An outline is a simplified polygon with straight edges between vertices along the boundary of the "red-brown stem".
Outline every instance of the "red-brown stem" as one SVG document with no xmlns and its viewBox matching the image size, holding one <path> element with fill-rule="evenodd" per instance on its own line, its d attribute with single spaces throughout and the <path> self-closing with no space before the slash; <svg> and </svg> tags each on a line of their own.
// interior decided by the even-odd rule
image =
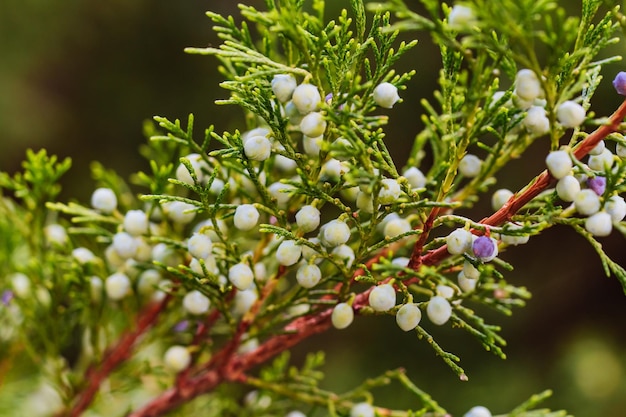
<svg viewBox="0 0 626 417">
<path fill-rule="evenodd" d="M 543 191 L 551 186 L 557 180 L 545 169 L 541 174 L 536 177 L 527 187 L 510 198 L 504 206 L 489 217 L 480 221 L 481 224 L 492 226 L 498 226 L 508 221 L 524 206 Z M 610 117 L 607 122 L 588 135 L 584 140 L 574 147 L 573 154 L 575 158 L 580 159 L 586 155 L 602 140 L 610 134 L 619 130 L 619 127 L 626 115 L 626 99 Z M 448 256 L 447 247 L 444 245 L 425 254 L 422 259 L 422 263 L 426 265 L 435 265 Z M 478 231 L 472 231 L 478 234 Z"/>
<path fill-rule="evenodd" d="M 170 297 L 168 294 L 161 302 L 149 304 L 138 317 L 136 327 L 133 331 L 125 333 L 119 340 L 115 346 L 106 352 L 102 364 L 98 367 L 92 367 L 86 373 L 87 386 L 82 391 L 79 396 L 77 401 L 69 411 L 61 413 L 60 416 L 76 417 L 80 416 L 93 400 L 98 391 L 103 380 L 105 380 L 117 365 L 124 361 L 129 357 L 135 343 L 154 323 L 169 301 Z"/>
<path fill-rule="evenodd" d="M 210 391 L 223 382 L 241 380 L 246 372 L 256 366 L 265 362 L 280 353 L 296 345 L 308 337 L 330 329 L 332 308 L 307 316 L 299 317 L 284 327 L 290 333 L 277 335 L 270 338 L 253 351 L 243 355 L 218 353 L 209 363 L 208 368 L 185 382 L 184 387 L 174 387 L 164 392 L 144 407 L 131 413 L 127 417 L 156 417 L 174 408 L 199 395 Z M 481 221 L 482 224 L 495 226 L 506 222 L 527 203 L 553 183 L 555 179 L 545 170 L 525 189 L 514 196 L 499 210 L 491 216 Z M 585 155 L 603 139 L 611 133 L 616 131 L 626 115 L 626 100 L 613 114 L 607 123 L 594 131 L 574 149 L 574 156 L 579 159 Z M 415 245 L 411 261 L 418 267 L 422 265 L 433 265 L 445 258 L 448 254 L 445 246 L 431 251 L 422 256 L 421 252 L 429 231 L 440 210 L 433 209 L 423 227 L 423 232 Z M 352 306 L 357 311 L 367 304 L 367 300 L 372 287 L 355 296 Z M 375 263 L 380 258 L 380 254 L 368 261 L 368 265 Z M 363 274 L 364 270 L 357 270 L 352 278 Z M 214 369 L 214 364 L 224 361 L 218 369 Z"/>
<path fill-rule="evenodd" d="M 414 246 L 408 265 L 408 267 L 417 270 L 420 266 L 422 262 L 422 250 L 425 243 L 429 235 L 430 230 L 433 226 L 434 222 L 440 211 L 438 207 L 433 207 L 427 219 L 422 228 L 422 232 L 419 237 Z"/>
</svg>

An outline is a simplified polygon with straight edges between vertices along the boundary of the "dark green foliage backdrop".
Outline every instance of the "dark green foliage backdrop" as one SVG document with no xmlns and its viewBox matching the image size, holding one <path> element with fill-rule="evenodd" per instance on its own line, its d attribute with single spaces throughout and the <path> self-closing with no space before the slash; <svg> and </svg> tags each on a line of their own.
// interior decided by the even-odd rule
<svg viewBox="0 0 626 417">
<path fill-rule="evenodd" d="M 208 9 L 225 14 L 237 14 L 235 1 L 133 1 L 85 2 L 70 0 L 60 3 L 38 0 L 5 0 L 0 5 L 0 126 L 2 130 L 0 170 L 16 171 L 26 148 L 47 148 L 53 153 L 74 158 L 74 166 L 65 181 L 64 199 L 72 197 L 86 201 L 93 185 L 87 174 L 90 161 L 98 160 L 126 176 L 144 166 L 136 148 L 144 141 L 141 124 L 155 114 L 183 119 L 192 111 L 200 128 L 214 123 L 218 132 L 244 127 L 238 109 L 215 106 L 213 100 L 227 96 L 219 87 L 216 59 L 184 55 L 183 47 L 218 43 L 203 12 Z M 565 407 L 577 416 L 623 415 L 626 408 L 626 299 L 617 280 L 604 278 L 597 257 L 579 236 L 564 228 L 555 228 L 523 247 L 514 248 L 502 256 L 516 265 L 512 282 L 525 285 L 535 294 L 529 305 L 510 319 L 496 318 L 505 328 L 509 359 L 503 363 L 484 351 L 470 338 L 446 329 L 439 330 L 441 344 L 462 356 L 471 381 L 463 384 L 434 357 L 429 347 L 400 332 L 388 317 L 359 322 L 342 333 L 335 330 L 296 349 L 297 353 L 328 347 L 328 385 L 346 388 L 389 367 L 405 366 L 419 384 L 436 398 L 448 398 L 456 415 L 478 402 L 497 412 L 521 401 L 533 393 L 552 386 L 556 391 L 551 407 Z M 440 60 L 429 38 L 418 34 L 420 45 L 400 65 L 418 69 L 408 91 L 401 92 L 405 102 L 391 110 L 387 141 L 400 162 L 419 127 L 419 98 L 432 95 Z M 518 189 L 542 168 L 548 143 L 537 143 L 535 161 L 522 160 L 506 169 L 497 186 Z M 599 114 L 608 114 L 620 103 L 608 82 L 619 69 L 606 67 L 604 90 L 595 96 L 592 108 Z M 616 233 L 603 241 L 615 260 L 624 264 L 624 240 Z M 474 209 L 473 217 L 479 219 L 489 214 L 488 198 Z M 389 392 L 386 401 L 401 407 L 403 399 Z M 328 2 L 338 9 L 344 2 Z M 249 2 L 262 8 L 262 1 Z"/>
</svg>

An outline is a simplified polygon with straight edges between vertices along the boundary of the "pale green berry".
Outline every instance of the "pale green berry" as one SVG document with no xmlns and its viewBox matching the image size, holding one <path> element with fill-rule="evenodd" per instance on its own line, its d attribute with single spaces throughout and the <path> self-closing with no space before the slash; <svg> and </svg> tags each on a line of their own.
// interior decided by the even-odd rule
<svg viewBox="0 0 626 417">
<path fill-rule="evenodd" d="M 170 370 L 174 372 L 181 372 L 189 366 L 191 362 L 191 355 L 188 350 L 185 346 L 175 345 L 168 348 L 164 356 L 164 363 L 166 367 Z"/>
<path fill-rule="evenodd" d="M 372 195 L 363 191 L 358 191 L 356 199 L 356 205 L 358 209 L 365 213 L 373 213 L 374 209 L 373 200 Z"/>
<path fill-rule="evenodd" d="M 307 288 L 311 288 L 318 284 L 321 279 L 321 270 L 317 265 L 313 264 L 305 264 L 298 268 L 296 275 L 296 280 L 302 287 Z"/>
<path fill-rule="evenodd" d="M 510 198 L 514 195 L 513 192 L 507 189 L 499 189 L 493 193 L 491 200 L 492 208 L 496 211 L 503 207 Z"/>
<path fill-rule="evenodd" d="M 383 82 L 375 87 L 373 94 L 373 98 L 376 104 L 382 107 L 387 108 L 392 108 L 393 106 L 400 98 L 398 94 L 398 89 L 392 84 L 387 82 Z"/>
<path fill-rule="evenodd" d="M 331 316 L 331 321 L 333 326 L 337 329 L 343 329 L 349 326 L 353 322 L 354 316 L 354 312 L 351 306 L 346 303 L 338 303 L 333 309 Z"/>
<path fill-rule="evenodd" d="M 89 278 L 90 290 L 90 294 L 92 301 L 96 302 L 100 302 L 102 298 L 103 292 L 103 288 L 104 284 L 101 278 L 97 276 L 92 276 Z"/>
<path fill-rule="evenodd" d="M 191 314 L 195 315 L 199 315 L 204 314 L 209 310 L 210 302 L 209 298 L 195 289 L 184 296 L 183 301 L 183 308 Z"/>
<path fill-rule="evenodd" d="M 470 29 L 476 22 L 476 16 L 473 10 L 469 7 L 462 5 L 456 5 L 452 7 L 448 16 L 448 25 L 451 30 L 458 31 L 466 31 Z"/>
<path fill-rule="evenodd" d="M 422 315 L 421 311 L 418 306 L 414 303 L 409 303 L 404 305 L 397 311 L 396 316 L 396 321 L 399 327 L 404 331 L 409 331 L 415 329 L 418 325 L 421 320 Z"/>
<path fill-rule="evenodd" d="M 326 129 L 327 125 L 322 114 L 318 112 L 312 112 L 304 116 L 300 124 L 300 129 L 303 134 L 309 137 L 317 137 L 323 135 Z"/>
<path fill-rule="evenodd" d="M 410 222 L 408 220 L 401 218 L 393 219 L 386 222 L 383 230 L 384 235 L 392 238 L 411 231 L 412 229 Z"/>
<path fill-rule="evenodd" d="M 571 202 L 575 200 L 576 195 L 580 192 L 581 188 L 579 181 L 575 177 L 571 175 L 567 175 L 558 180 L 556 187 L 556 191 L 559 198 L 567 202 Z"/>
<path fill-rule="evenodd" d="M 362 402 L 353 405 L 350 411 L 350 417 L 375 417 L 375 412 L 374 407 L 368 403 Z"/>
<path fill-rule="evenodd" d="M 31 288 L 31 283 L 29 278 L 25 274 L 17 272 L 11 275 L 11 285 L 16 296 L 20 298 L 24 299 L 30 296 Z"/>
<path fill-rule="evenodd" d="M 589 151 L 589 155 L 600 155 L 606 149 L 606 145 L 604 140 L 600 140 L 594 148 L 593 148 Z"/>
<path fill-rule="evenodd" d="M 344 222 L 336 219 L 329 222 L 324 226 L 323 231 L 323 239 L 328 245 L 333 247 L 341 245 L 346 243 L 350 238 L 351 233 L 348 225 Z"/>
<path fill-rule="evenodd" d="M 377 286 L 373 288 L 369 295 L 369 305 L 376 311 L 387 311 L 394 307 L 396 303 L 396 293 L 393 285 L 389 284 L 383 284 Z"/>
<path fill-rule="evenodd" d="M 255 280 L 258 282 L 265 282 L 268 278 L 267 274 L 267 270 L 265 264 L 261 262 L 258 262 L 254 264 L 253 268 Z"/>
<path fill-rule="evenodd" d="M 557 179 L 560 179 L 570 174 L 573 164 L 570 156 L 567 151 L 561 150 L 557 150 L 549 153 L 545 160 L 548 170 L 553 177 Z"/>
<path fill-rule="evenodd" d="M 48 224 L 44 229 L 44 234 L 47 242 L 50 244 L 60 245 L 61 246 L 66 244 L 69 239 L 66 231 L 64 227 L 58 224 Z"/>
<path fill-rule="evenodd" d="M 407 180 L 412 189 L 418 189 L 426 187 L 426 178 L 422 172 L 422 171 L 415 167 L 411 167 L 404 172 L 403 175 Z"/>
<path fill-rule="evenodd" d="M 238 291 L 235 295 L 232 308 L 232 313 L 237 316 L 242 316 L 249 311 L 258 298 L 258 294 L 254 288 L 251 288 L 243 291 Z"/>
<path fill-rule="evenodd" d="M 450 319 L 452 311 L 451 305 L 447 299 L 438 295 L 434 296 L 429 300 L 426 311 L 430 321 L 434 324 L 439 325 L 443 325 Z"/>
<path fill-rule="evenodd" d="M 510 245 L 515 246 L 527 243 L 529 239 L 529 235 L 511 235 L 501 234 L 500 238 L 503 243 Z M 518 230 L 523 228 L 523 226 L 512 223 L 508 223 L 504 226 L 504 230 Z"/>
<path fill-rule="evenodd" d="M 470 154 L 466 154 L 461 160 L 458 167 L 459 171 L 462 175 L 466 177 L 471 178 L 478 176 L 481 170 L 482 162 L 476 155 Z"/>
<path fill-rule="evenodd" d="M 301 256 L 302 248 L 296 241 L 292 240 L 286 240 L 281 243 L 278 248 L 276 252 L 276 258 L 279 264 L 289 266 L 297 263 Z"/>
<path fill-rule="evenodd" d="M 158 285 L 162 278 L 160 272 L 154 269 L 147 269 L 140 274 L 138 279 L 137 288 L 138 293 L 144 296 L 153 294 L 156 290 Z"/>
<path fill-rule="evenodd" d="M 296 79 L 292 75 L 288 74 L 275 74 L 271 82 L 271 88 L 274 93 L 276 97 L 280 102 L 284 103 L 290 100 L 293 93 L 297 85 Z"/>
<path fill-rule="evenodd" d="M 340 259 L 343 260 L 347 268 L 351 267 L 355 259 L 355 254 L 353 249 L 347 245 L 343 244 L 334 248 L 331 252 L 331 254 Z"/>
<path fill-rule="evenodd" d="M 321 213 L 318 209 L 311 205 L 306 205 L 301 208 L 295 215 L 296 222 L 300 230 L 305 233 L 310 232 L 314 230 L 319 226 Z"/>
<path fill-rule="evenodd" d="M 190 164 L 193 171 L 198 181 L 198 182 L 202 183 L 204 179 L 204 174 L 203 170 L 208 170 L 208 166 L 203 160 L 201 155 L 196 153 L 192 153 L 184 157 Z M 194 180 L 186 166 L 182 163 L 180 163 L 176 170 L 176 178 L 180 181 L 185 183 L 189 185 L 194 185 Z"/>
<path fill-rule="evenodd" d="M 113 236 L 112 245 L 113 247 L 120 257 L 126 259 L 134 257 L 137 251 L 137 242 L 133 236 L 128 233 L 124 232 L 118 232 Z"/>
<path fill-rule="evenodd" d="M 248 159 L 256 161 L 263 161 L 269 158 L 271 154 L 271 147 L 272 149 L 271 141 L 265 136 L 256 135 L 246 139 L 243 143 L 243 149 L 245 154 Z"/>
<path fill-rule="evenodd" d="M 539 97 L 542 93 L 541 85 L 539 80 L 536 74 L 532 70 L 528 69 L 522 69 L 516 74 L 515 83 L 515 94 L 524 100 L 531 101 Z"/>
<path fill-rule="evenodd" d="M 593 214 L 599 211 L 601 205 L 600 198 L 594 190 L 588 189 L 584 189 L 577 193 L 574 199 L 574 205 L 577 212 L 583 215 L 588 216 Z"/>
<path fill-rule="evenodd" d="M 604 208 L 606 212 L 610 214 L 613 223 L 617 223 L 624 219 L 626 215 L 626 203 L 623 197 L 616 195 L 614 195 L 607 201 Z"/>
<path fill-rule="evenodd" d="M 626 158 L 626 145 L 625 145 L 621 143 L 617 143 L 616 146 L 616 154 L 621 158 Z"/>
<path fill-rule="evenodd" d="M 584 108 L 579 104 L 573 101 L 568 100 L 560 104 L 557 109 L 556 113 L 559 123 L 563 126 L 567 128 L 574 128 L 580 126 L 584 121 L 586 116 L 586 112 Z"/>
<path fill-rule="evenodd" d="M 604 171 L 612 168 L 615 161 L 615 159 L 613 154 L 610 150 L 606 149 L 599 155 L 592 155 L 589 157 L 588 164 L 589 168 L 596 171 Z"/>
<path fill-rule="evenodd" d="M 105 283 L 105 290 L 108 297 L 114 300 L 119 300 L 125 297 L 130 293 L 131 285 L 130 279 L 124 274 L 119 272 L 113 274 L 106 278 Z"/>
<path fill-rule="evenodd" d="M 482 406 L 476 406 L 472 408 L 469 411 L 463 415 L 463 417 L 492 417 L 491 413 L 486 407 Z"/>
<path fill-rule="evenodd" d="M 447 299 L 451 299 L 454 295 L 454 291 L 455 292 L 453 288 L 449 286 L 440 284 L 436 286 L 436 291 L 437 295 L 439 295 Z"/>
<path fill-rule="evenodd" d="M 466 260 L 465 259 L 463 266 L 463 272 L 465 276 L 469 279 L 478 279 L 480 276 L 480 271 L 470 262 Z"/>
<path fill-rule="evenodd" d="M 117 198 L 114 192 L 109 188 L 97 188 L 93 193 L 91 197 L 91 203 L 92 207 L 104 213 L 111 213 L 116 209 L 117 205 Z"/>
<path fill-rule="evenodd" d="M 278 207 L 283 208 L 287 205 L 291 197 L 291 193 L 294 187 L 290 185 L 278 182 L 274 182 L 268 187 L 268 191 L 271 196 L 276 199 Z"/>
<path fill-rule="evenodd" d="M 381 184 L 378 196 L 378 200 L 380 204 L 386 205 L 391 204 L 396 202 L 402 193 L 401 188 L 397 180 L 389 178 L 381 179 Z"/>
<path fill-rule="evenodd" d="M 314 249 L 306 245 L 302 245 L 302 256 L 306 261 L 310 260 L 315 256 L 319 255 L 319 253 Z M 316 245 L 320 243 L 320 239 L 316 238 L 317 237 L 313 237 L 309 239 L 309 243 L 310 242 Z"/>
<path fill-rule="evenodd" d="M 96 258 L 92 251 L 84 247 L 79 247 L 72 250 L 72 254 L 73 258 L 80 264 L 83 265 L 88 263 L 91 262 L 96 259 Z"/>
<path fill-rule="evenodd" d="M 549 120 L 546 115 L 545 109 L 540 106 L 531 106 L 527 111 L 523 121 L 522 122 L 527 131 L 532 135 L 537 136 L 543 135 L 549 132 L 550 127 Z"/>
<path fill-rule="evenodd" d="M 172 201 L 164 204 L 163 205 L 164 210 L 169 219 L 175 223 L 182 224 L 186 224 L 191 222 L 194 218 L 196 214 L 195 206 L 194 205 L 179 201 Z"/>
<path fill-rule="evenodd" d="M 284 106 L 284 112 L 289 121 L 293 125 L 299 125 L 302 119 L 302 115 L 292 100 L 289 100 Z"/>
<path fill-rule="evenodd" d="M 298 110 L 300 114 L 305 115 L 315 110 L 321 102 L 321 96 L 318 88 L 310 84 L 299 84 L 293 92 L 291 100 Z"/>
<path fill-rule="evenodd" d="M 470 250 L 473 238 L 471 232 L 462 228 L 458 228 L 452 232 L 446 237 L 447 251 L 453 255 L 462 254 Z"/>
<path fill-rule="evenodd" d="M 604 211 L 600 211 L 588 217 L 585 222 L 585 229 L 594 236 L 603 237 L 610 235 L 612 230 L 612 219 L 610 214 Z"/>
<path fill-rule="evenodd" d="M 460 271 L 457 276 L 458 284 L 462 291 L 465 292 L 470 292 L 474 290 L 476 286 L 477 282 L 477 279 L 471 279 L 467 277 L 463 271 Z"/>
<path fill-rule="evenodd" d="M 254 205 L 250 204 L 242 204 L 237 207 L 233 218 L 234 224 L 236 228 L 243 231 L 247 231 L 252 229 L 256 226 L 259 219 L 260 215 L 258 211 Z"/>
<path fill-rule="evenodd" d="M 304 135 L 302 139 L 304 149 L 305 153 L 311 157 L 318 157 L 321 149 L 321 144 L 323 141 L 323 136 L 311 137 Z"/>
<path fill-rule="evenodd" d="M 194 233 L 191 238 L 188 239 L 187 246 L 188 252 L 194 257 L 198 259 L 205 259 L 209 257 L 212 253 L 212 242 L 209 236 L 203 233 Z"/>
<path fill-rule="evenodd" d="M 242 263 L 239 263 L 234 265 L 229 268 L 228 277 L 229 281 L 239 290 L 245 290 L 251 287 L 254 277 L 252 269 L 246 264 Z"/>
</svg>

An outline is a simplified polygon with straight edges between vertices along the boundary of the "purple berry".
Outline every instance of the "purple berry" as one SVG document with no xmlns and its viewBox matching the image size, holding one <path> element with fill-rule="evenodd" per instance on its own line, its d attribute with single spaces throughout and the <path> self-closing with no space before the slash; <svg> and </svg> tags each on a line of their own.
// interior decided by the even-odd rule
<svg viewBox="0 0 626 417">
<path fill-rule="evenodd" d="M 601 176 L 598 176 L 587 179 L 587 186 L 592 190 L 598 195 L 601 196 L 603 195 L 606 188 L 606 178 Z"/>
<path fill-rule="evenodd" d="M 7 290 L 3 291 L 0 297 L 0 301 L 3 305 L 7 306 L 10 303 L 14 296 L 13 292 L 10 290 Z"/>
<path fill-rule="evenodd" d="M 175 325 L 173 329 L 176 332 L 182 332 L 186 331 L 189 327 L 189 323 L 190 324 L 188 320 L 182 320 Z"/>
<path fill-rule="evenodd" d="M 497 242 L 492 238 L 485 236 L 480 236 L 473 241 L 472 248 L 473 252 L 475 256 L 479 259 L 484 262 L 488 262 L 492 260 L 497 256 L 498 252 Z"/>
<path fill-rule="evenodd" d="M 622 71 L 618 73 L 613 81 L 613 85 L 616 90 L 618 94 L 626 96 L 626 72 Z"/>
<path fill-rule="evenodd" d="M 333 93 L 328 93 L 325 97 L 324 101 L 325 101 L 326 104 L 330 104 L 332 101 L 333 97 Z"/>
</svg>

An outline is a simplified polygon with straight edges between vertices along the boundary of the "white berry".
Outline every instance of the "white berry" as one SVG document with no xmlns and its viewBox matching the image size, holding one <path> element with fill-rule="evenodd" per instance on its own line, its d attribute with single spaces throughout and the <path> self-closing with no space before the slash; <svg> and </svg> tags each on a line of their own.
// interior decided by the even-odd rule
<svg viewBox="0 0 626 417">
<path fill-rule="evenodd" d="M 500 189 L 495 191 L 491 199 L 492 208 L 496 211 L 503 207 L 506 202 L 514 195 L 513 192 L 507 189 Z"/>
<path fill-rule="evenodd" d="M 546 158 L 545 162 L 548 169 L 551 175 L 557 179 L 560 179 L 570 174 L 570 172 L 572 169 L 572 161 L 570 156 L 567 151 L 560 150 L 550 152 Z"/>
<path fill-rule="evenodd" d="M 589 155 L 600 155 L 606 149 L 606 145 L 604 141 L 605 140 L 600 140 L 594 148 L 593 148 L 589 151 Z"/>
<path fill-rule="evenodd" d="M 206 259 L 211 255 L 212 251 L 212 242 L 209 236 L 203 233 L 194 233 L 190 239 L 189 237 L 187 244 L 187 248 L 189 252 L 194 258 L 201 259 Z"/>
<path fill-rule="evenodd" d="M 313 264 L 305 264 L 298 268 L 296 275 L 296 280 L 302 287 L 307 288 L 311 288 L 318 284 L 321 279 L 321 270 L 317 265 Z"/>
<path fill-rule="evenodd" d="M 390 237 L 395 237 L 405 233 L 409 233 L 412 229 L 411 225 L 409 221 L 403 218 L 396 218 L 385 222 L 384 229 L 384 235 Z"/>
<path fill-rule="evenodd" d="M 375 412 L 374 407 L 368 403 L 363 402 L 353 405 L 350 411 L 350 417 L 375 417 Z"/>
<path fill-rule="evenodd" d="M 305 153 L 311 157 L 318 157 L 321 149 L 321 144 L 323 140 L 323 136 L 313 137 L 309 137 L 303 134 L 302 142 Z"/>
<path fill-rule="evenodd" d="M 604 149 L 602 153 L 598 155 L 590 155 L 588 162 L 588 166 L 593 170 L 599 171 L 603 171 L 607 169 L 611 169 L 614 163 L 614 156 L 612 152 L 608 149 Z"/>
<path fill-rule="evenodd" d="M 453 297 L 455 292 L 453 288 L 449 286 L 445 285 L 437 285 L 436 288 L 437 295 L 439 295 L 447 299 L 449 299 Z"/>
<path fill-rule="evenodd" d="M 476 406 L 472 408 L 469 411 L 463 415 L 463 417 L 492 417 L 491 413 L 486 407 L 482 406 Z"/>
<path fill-rule="evenodd" d="M 187 368 L 191 361 L 191 355 L 188 350 L 188 349 L 183 346 L 177 345 L 172 346 L 165 352 L 164 359 L 165 366 L 169 369 L 174 372 L 179 372 Z"/>
<path fill-rule="evenodd" d="M 273 77 L 271 84 L 271 88 L 274 93 L 276 97 L 281 103 L 285 103 L 290 100 L 294 91 L 297 86 L 297 82 L 293 76 L 289 74 L 278 74 Z"/>
<path fill-rule="evenodd" d="M 385 82 L 376 86 L 373 92 L 373 97 L 376 104 L 382 107 L 387 108 L 392 108 L 393 106 L 400 98 L 398 94 L 398 89 L 392 83 Z"/>
<path fill-rule="evenodd" d="M 350 268 L 356 257 L 353 249 L 349 245 L 343 244 L 334 248 L 331 252 L 332 255 L 344 261 L 346 267 Z"/>
<path fill-rule="evenodd" d="M 557 194 L 563 201 L 570 202 L 574 201 L 575 196 L 580 192 L 581 188 L 579 181 L 575 177 L 571 175 L 567 175 L 558 180 L 556 187 Z"/>
<path fill-rule="evenodd" d="M 460 173 L 464 176 L 470 178 L 476 177 L 480 173 L 482 162 L 476 155 L 470 154 L 466 154 L 461 160 L 458 167 Z"/>
<path fill-rule="evenodd" d="M 396 300 L 396 293 L 393 285 L 389 284 L 383 284 L 377 286 L 373 288 L 369 295 L 369 305 L 376 311 L 387 311 L 395 306 Z"/>
<path fill-rule="evenodd" d="M 272 147 L 271 142 L 266 136 L 257 135 L 249 137 L 243 142 L 243 149 L 245 154 L 248 159 L 256 161 L 263 161 L 269 158 L 271 154 L 271 149 Z"/>
<path fill-rule="evenodd" d="M 471 232 L 462 228 L 458 228 L 449 234 L 446 238 L 447 250 L 450 254 L 455 255 L 464 253 L 470 250 L 473 238 Z"/>
<path fill-rule="evenodd" d="M 198 181 L 202 183 L 204 174 L 203 169 L 208 169 L 208 167 L 203 160 L 201 154 L 193 153 L 186 156 L 185 157 L 189 163 Z M 180 181 L 185 183 L 189 185 L 194 185 L 194 180 L 186 166 L 182 163 L 180 163 L 176 170 L 176 178 Z"/>
<path fill-rule="evenodd" d="M 116 209 L 117 205 L 117 199 L 115 193 L 109 188 L 97 188 L 93 193 L 91 197 L 91 204 L 95 209 L 103 212 L 104 213 L 111 213 Z"/>
<path fill-rule="evenodd" d="M 162 279 L 161 275 L 158 270 L 152 269 L 147 269 L 140 274 L 138 279 L 137 286 L 137 290 L 139 294 L 144 295 L 150 295 L 154 293 L 159 283 Z"/>
<path fill-rule="evenodd" d="M 175 223 L 182 224 L 186 224 L 191 222 L 194 218 L 196 213 L 194 205 L 179 201 L 172 201 L 163 205 L 166 213 L 169 218 Z"/>
<path fill-rule="evenodd" d="M 105 290 L 108 297 L 114 300 L 119 300 L 123 298 L 130 293 L 131 283 L 127 275 L 120 273 L 113 273 L 115 274 L 108 276 L 105 282 Z"/>
<path fill-rule="evenodd" d="M 144 234 L 148 232 L 149 223 L 147 214 L 142 210 L 129 210 L 125 215 L 123 223 L 124 230 L 130 234 L 134 236 L 139 236 Z"/>
<path fill-rule="evenodd" d="M 128 233 L 124 232 L 118 232 L 113 236 L 112 245 L 118 255 L 125 259 L 134 257 L 137 252 L 138 245 L 136 239 Z"/>
<path fill-rule="evenodd" d="M 457 280 L 459 286 L 463 292 L 470 292 L 474 290 L 476 286 L 477 282 L 477 279 L 472 279 L 467 277 L 463 271 L 460 271 L 457 276 Z"/>
<path fill-rule="evenodd" d="M 184 296 L 183 301 L 183 306 L 185 310 L 191 314 L 196 315 L 200 315 L 205 313 L 209 310 L 210 302 L 209 298 L 195 289 Z"/>
<path fill-rule="evenodd" d="M 530 237 L 527 235 L 513 235 L 501 234 L 500 238 L 503 243 L 514 246 L 528 243 Z M 518 230 L 523 228 L 523 226 L 517 224 L 511 223 L 507 223 L 505 226 L 505 230 Z"/>
<path fill-rule="evenodd" d="M 326 129 L 327 124 L 322 114 L 318 112 L 312 112 L 304 116 L 300 124 L 300 129 L 303 134 L 309 137 L 317 137 L 323 135 Z"/>
<path fill-rule="evenodd" d="M 301 84 L 297 86 L 293 92 L 291 100 L 298 110 L 300 114 L 304 115 L 309 113 L 313 111 L 317 108 L 321 101 L 321 96 L 319 92 L 318 88 L 310 84 Z"/>
<path fill-rule="evenodd" d="M 621 143 L 617 143 L 616 146 L 616 154 L 621 158 L 626 158 L 626 145 L 625 145 Z"/>
<path fill-rule="evenodd" d="M 381 179 L 381 186 L 379 192 L 378 197 L 380 204 L 386 205 L 391 204 L 397 201 L 401 194 L 401 188 L 397 180 L 389 178 Z"/>
<path fill-rule="evenodd" d="M 441 296 L 437 295 L 437 296 L 432 297 L 428 303 L 426 312 L 431 322 L 437 325 L 443 325 L 448 321 L 451 316 L 452 311 L 451 306 L 448 300 Z"/>
<path fill-rule="evenodd" d="M 79 247 L 72 250 L 72 254 L 73 258 L 77 260 L 81 265 L 83 265 L 92 261 L 96 258 L 92 251 L 84 247 Z"/>
<path fill-rule="evenodd" d="M 48 224 L 44 229 L 44 233 L 46 240 L 49 244 L 64 245 L 69 241 L 68 236 L 66 231 L 64 227 L 58 224 Z"/>
<path fill-rule="evenodd" d="M 242 263 L 239 263 L 234 265 L 229 268 L 228 277 L 229 281 L 239 290 L 246 290 L 252 285 L 254 277 L 252 269 L 246 264 Z"/>
<path fill-rule="evenodd" d="M 599 211 L 601 205 L 600 198 L 594 190 L 588 189 L 584 189 L 577 193 L 574 199 L 574 205 L 578 213 L 588 216 L 593 214 Z"/>
<path fill-rule="evenodd" d="M 344 222 L 336 219 L 331 221 L 327 223 L 323 229 L 323 238 L 326 243 L 331 246 L 337 246 L 346 243 L 350 238 L 350 229 L 348 225 Z"/>
<path fill-rule="evenodd" d="M 236 228 L 243 231 L 247 231 L 253 229 L 256 225 L 259 219 L 260 215 L 258 211 L 254 205 L 250 204 L 242 204 L 237 207 L 233 218 L 234 224 Z"/>
<path fill-rule="evenodd" d="M 610 235 L 612 230 L 612 219 L 610 214 L 604 211 L 600 211 L 588 217 L 585 222 L 585 229 L 594 236 L 603 237 Z"/>
<path fill-rule="evenodd" d="M 610 214 L 613 223 L 617 223 L 624 219 L 626 215 L 626 203 L 623 197 L 616 195 L 614 195 L 607 201 L 604 208 L 606 212 Z"/>
<path fill-rule="evenodd" d="M 524 100 L 531 101 L 539 97 L 542 93 L 541 84 L 536 74 L 531 69 L 522 69 L 516 74 L 515 83 L 515 94 Z"/>
<path fill-rule="evenodd" d="M 476 18 L 473 10 L 469 7 L 461 5 L 454 5 L 451 10 L 448 17 L 448 24 L 449 28 L 455 31 L 461 31 L 468 30 L 471 26 L 475 24 Z"/>
<path fill-rule="evenodd" d="M 463 270 L 462 270 L 465 276 L 469 279 L 478 279 L 480 276 L 480 271 L 470 262 L 466 260 L 463 265 Z"/>
<path fill-rule="evenodd" d="M 549 120 L 546 115 L 545 109 L 540 106 L 531 106 L 527 111 L 526 115 L 522 123 L 529 133 L 533 135 L 538 136 L 543 135 L 549 132 L 550 127 Z"/>
<path fill-rule="evenodd" d="M 333 325 L 336 329 L 343 329 L 349 326 L 353 322 L 354 316 L 354 312 L 351 306 L 346 303 L 338 303 L 334 308 L 331 315 L 331 321 Z"/>
<path fill-rule="evenodd" d="M 318 209 L 311 205 L 305 205 L 296 213 L 295 217 L 298 227 L 301 231 L 306 233 L 315 230 L 319 226 L 321 213 Z"/>
<path fill-rule="evenodd" d="M 426 184 L 426 178 L 422 172 L 422 171 L 415 167 L 411 167 L 404 172 L 403 175 L 407 180 L 412 189 L 424 188 Z"/>
<path fill-rule="evenodd" d="M 399 327 L 404 331 L 409 331 L 413 329 L 418 325 L 421 320 L 422 315 L 421 311 L 417 305 L 418 304 L 411 303 L 403 305 L 397 312 L 396 315 L 396 321 Z"/>
<path fill-rule="evenodd" d="M 373 213 L 374 209 L 373 203 L 373 199 L 371 194 L 359 190 L 357 194 L 356 200 L 356 204 L 357 208 L 365 213 Z"/>
<path fill-rule="evenodd" d="M 242 316 L 249 311 L 252 306 L 258 298 L 258 294 L 254 288 L 250 288 L 250 289 L 239 291 L 235 294 L 232 310 L 233 314 L 237 316 Z"/>
<path fill-rule="evenodd" d="M 295 264 L 300 258 L 302 251 L 302 247 L 296 241 L 292 240 L 286 240 L 281 243 L 278 248 L 276 252 L 276 258 L 279 264 L 283 265 L 288 266 Z"/>
<path fill-rule="evenodd" d="M 30 295 L 31 285 L 30 279 L 23 273 L 14 273 L 11 277 L 11 285 L 16 296 L 23 299 L 27 298 Z"/>
<path fill-rule="evenodd" d="M 572 128 L 580 126 L 585 120 L 586 112 L 583 107 L 579 104 L 573 101 L 568 100 L 559 105 L 556 113 L 558 121 L 566 128 Z"/>
<path fill-rule="evenodd" d="M 290 191 L 292 191 L 293 187 L 287 184 L 284 184 L 279 182 L 275 182 L 268 187 L 268 191 L 271 196 L 276 199 L 277 205 L 282 208 L 288 203 L 291 196 Z"/>
</svg>

